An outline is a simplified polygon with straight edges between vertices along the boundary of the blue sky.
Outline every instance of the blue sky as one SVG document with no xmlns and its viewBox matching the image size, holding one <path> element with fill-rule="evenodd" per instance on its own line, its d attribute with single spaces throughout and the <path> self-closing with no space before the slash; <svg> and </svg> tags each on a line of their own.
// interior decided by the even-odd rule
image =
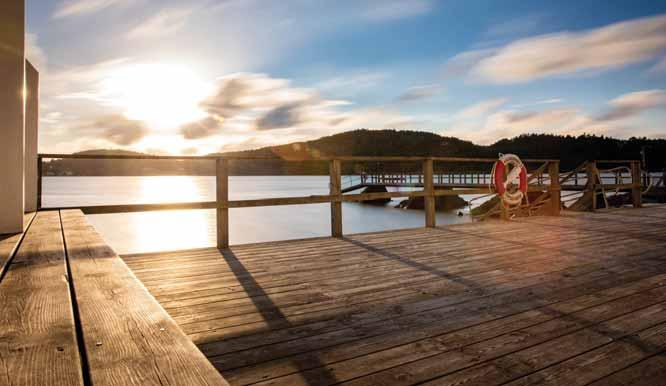
<svg viewBox="0 0 666 386">
<path fill-rule="evenodd" d="M 502 138 L 532 132 L 567 134 L 593 133 L 622 137 L 639 136 L 664 137 L 666 112 L 666 1 L 585 1 L 464 1 L 406 0 L 309 1 L 211 0 L 177 1 L 137 0 L 28 0 L 28 56 L 42 72 L 42 127 L 39 150 L 68 152 L 92 148 L 123 148 L 162 153 L 193 154 L 242 149 L 309 139 L 362 127 L 425 130 L 488 144 Z"/>
</svg>

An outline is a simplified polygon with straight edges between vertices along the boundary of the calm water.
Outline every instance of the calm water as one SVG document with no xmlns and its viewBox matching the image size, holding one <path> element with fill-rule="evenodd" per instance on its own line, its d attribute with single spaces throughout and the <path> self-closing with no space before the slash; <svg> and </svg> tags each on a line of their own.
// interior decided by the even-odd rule
<svg viewBox="0 0 666 386">
<path fill-rule="evenodd" d="M 169 176 L 149 177 L 45 177 L 43 184 L 43 203 L 44 207 L 178 202 L 197 201 L 211 201 L 215 199 L 213 177 Z M 120 254 L 182 249 L 214 246 L 216 241 L 215 232 L 215 210 L 183 210 L 121 214 L 89 215 L 89 219 L 112 247 Z M 240 244 L 330 235 L 330 204 L 313 204 L 304 205 L 230 209 L 230 236 L 232 244 Z M 230 200 L 298 196 L 328 193 L 328 176 L 231 176 L 230 181 Z M 403 210 L 392 207 L 400 201 L 396 200 L 382 207 L 355 203 L 343 203 L 343 230 L 347 234 L 424 226 L 424 213 L 420 210 Z M 448 224 L 472 221 L 469 216 L 457 217 L 457 211 L 437 213 L 437 224 Z"/>
</svg>

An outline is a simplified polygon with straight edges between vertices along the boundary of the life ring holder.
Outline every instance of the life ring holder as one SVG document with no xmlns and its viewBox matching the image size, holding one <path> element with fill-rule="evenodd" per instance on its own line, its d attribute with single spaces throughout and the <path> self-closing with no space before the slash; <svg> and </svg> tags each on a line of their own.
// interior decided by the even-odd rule
<svg viewBox="0 0 666 386">
<path fill-rule="evenodd" d="M 494 190 L 502 200 L 504 206 L 513 206 L 520 205 L 524 199 L 527 200 L 527 190 L 528 186 L 527 179 L 527 170 L 519 157 L 513 154 L 500 154 L 498 161 L 495 162 L 492 172 L 492 179 Z M 508 189 L 512 185 L 516 185 L 517 182 L 518 189 Z M 509 168 L 511 169 L 507 174 Z"/>
</svg>

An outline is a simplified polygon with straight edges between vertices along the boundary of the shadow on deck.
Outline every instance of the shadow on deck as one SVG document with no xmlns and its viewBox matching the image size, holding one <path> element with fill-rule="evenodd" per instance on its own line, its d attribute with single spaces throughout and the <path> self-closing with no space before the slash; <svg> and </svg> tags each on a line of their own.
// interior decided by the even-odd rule
<svg viewBox="0 0 666 386">
<path fill-rule="evenodd" d="M 468 224 L 434 229 L 418 229 L 347 236 L 343 239 L 329 238 L 237 246 L 222 252 L 212 249 L 124 256 L 127 263 L 168 312 L 231 384 L 265 383 L 290 385 L 305 384 L 317 385 L 345 383 L 358 385 L 471 382 L 486 385 L 518 381 L 522 383 L 611 384 L 641 383 L 652 384 L 666 373 L 666 315 L 665 208 L 664 206 L 524 219 L 517 221 Z"/>
</svg>

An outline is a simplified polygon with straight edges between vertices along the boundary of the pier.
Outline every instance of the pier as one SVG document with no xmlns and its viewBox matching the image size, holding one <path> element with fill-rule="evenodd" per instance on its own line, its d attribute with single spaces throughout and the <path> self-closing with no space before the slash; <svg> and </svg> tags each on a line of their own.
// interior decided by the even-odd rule
<svg viewBox="0 0 666 386">
<path fill-rule="evenodd" d="M 329 195 L 241 200 L 228 200 L 228 158 L 201 158 L 215 163 L 217 194 L 214 202 L 45 208 L 26 216 L 26 230 L 0 240 L 0 361 L 0 377 L 6 384 L 103 385 L 209 385 L 450 384 L 625 384 L 639 381 L 649 385 L 664 377 L 666 344 L 666 205 L 642 204 L 641 170 L 634 165 L 631 179 L 614 188 L 627 192 L 633 201 L 621 208 L 581 212 L 562 210 L 561 191 L 576 171 L 559 171 L 559 160 L 529 160 L 529 191 L 538 194 L 541 210 L 461 225 L 439 226 L 435 223 L 434 198 L 445 195 L 493 193 L 490 187 L 451 187 L 436 190 L 435 170 L 466 162 L 491 164 L 494 160 L 435 157 L 384 157 L 381 162 L 411 162 L 422 168 L 422 190 L 375 193 L 342 193 L 344 163 L 378 161 L 371 157 L 339 157 L 316 160 L 330 164 Z M 211 248 L 118 256 L 89 223 L 85 213 L 116 213 L 172 209 L 216 209 L 218 245 Z M 244 245 L 229 245 L 229 208 L 301 204 L 330 204 L 331 237 Z M 425 197 L 424 228 L 347 235 L 342 227 L 342 202 L 396 197 Z M 609 185 L 598 179 L 586 184 L 591 197 Z M 42 155 L 37 165 L 47 158 L 96 158 L 100 156 Z M 124 159 L 132 156 L 103 156 L 110 159 Z M 157 159 L 194 157 L 147 157 Z"/>
</svg>

